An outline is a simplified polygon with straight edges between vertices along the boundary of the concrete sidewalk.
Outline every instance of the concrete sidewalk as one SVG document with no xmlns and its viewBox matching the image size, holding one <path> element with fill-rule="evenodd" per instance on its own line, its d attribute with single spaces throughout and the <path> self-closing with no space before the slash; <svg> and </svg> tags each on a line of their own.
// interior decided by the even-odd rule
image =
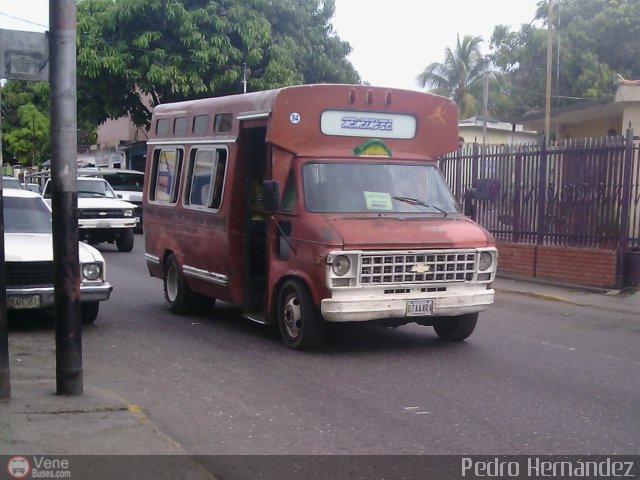
<svg viewBox="0 0 640 480">
<path fill-rule="evenodd" d="M 153 476 L 154 469 L 148 470 L 149 476 L 140 476 L 139 470 L 134 478 L 169 478 L 166 473 L 174 469 L 177 473 L 173 478 L 213 478 L 189 457 L 180 445 L 156 428 L 147 418 L 141 408 L 109 391 L 85 383 L 84 394 L 76 397 L 55 396 L 55 353 L 52 347 L 50 336 L 36 335 L 10 335 L 11 377 L 12 399 L 0 401 L 0 455 L 156 455 L 171 456 L 169 463 L 163 465 L 161 475 Z M 628 292 L 579 289 L 515 279 L 499 278 L 494 285 L 499 295 L 506 294 L 528 295 L 543 299 L 627 313 L 640 319 L 640 291 Z"/>
<path fill-rule="evenodd" d="M 640 288 L 629 288 L 621 290 L 609 290 L 585 287 L 570 286 L 514 277 L 500 277 L 493 283 L 497 294 L 507 293 L 527 295 L 546 300 L 563 302 L 575 305 L 610 310 L 634 315 L 640 320 Z"/>
</svg>

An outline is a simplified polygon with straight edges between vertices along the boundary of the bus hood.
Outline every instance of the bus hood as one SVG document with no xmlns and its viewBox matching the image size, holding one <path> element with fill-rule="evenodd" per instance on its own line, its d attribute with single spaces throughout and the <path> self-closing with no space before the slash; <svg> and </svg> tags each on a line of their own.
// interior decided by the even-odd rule
<svg viewBox="0 0 640 480">
<path fill-rule="evenodd" d="M 342 237 L 344 250 L 373 249 L 419 249 L 442 248 L 475 248 L 491 246 L 495 243 L 492 235 L 479 225 L 467 218 L 460 215 L 448 218 L 400 217 L 357 217 L 334 219 L 327 219 L 327 223 Z"/>
</svg>

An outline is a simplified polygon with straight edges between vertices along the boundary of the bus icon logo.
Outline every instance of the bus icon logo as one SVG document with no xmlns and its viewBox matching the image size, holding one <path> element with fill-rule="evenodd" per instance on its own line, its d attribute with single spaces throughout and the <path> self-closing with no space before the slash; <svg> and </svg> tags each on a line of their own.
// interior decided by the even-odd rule
<svg viewBox="0 0 640 480">
<path fill-rule="evenodd" d="M 26 477 L 30 471 L 30 465 L 28 461 L 25 457 L 19 456 L 13 456 L 9 461 L 7 465 L 7 469 L 10 476 L 13 478 L 21 479 Z"/>
</svg>

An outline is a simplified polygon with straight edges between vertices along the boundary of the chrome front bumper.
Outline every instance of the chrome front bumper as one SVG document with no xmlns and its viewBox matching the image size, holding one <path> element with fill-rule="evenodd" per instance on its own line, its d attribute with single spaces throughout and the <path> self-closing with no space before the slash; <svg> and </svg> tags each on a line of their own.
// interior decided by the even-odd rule
<svg viewBox="0 0 640 480">
<path fill-rule="evenodd" d="M 326 321 L 333 322 L 352 322 L 399 318 L 422 318 L 418 316 L 413 317 L 407 315 L 407 306 L 410 301 L 433 300 L 433 308 L 430 317 L 454 316 L 486 310 L 494 301 L 495 291 L 483 285 L 479 287 L 455 289 L 445 292 L 433 292 L 427 293 L 419 292 L 396 294 L 373 293 L 365 289 L 343 292 L 330 298 L 321 300 L 321 314 Z"/>
</svg>

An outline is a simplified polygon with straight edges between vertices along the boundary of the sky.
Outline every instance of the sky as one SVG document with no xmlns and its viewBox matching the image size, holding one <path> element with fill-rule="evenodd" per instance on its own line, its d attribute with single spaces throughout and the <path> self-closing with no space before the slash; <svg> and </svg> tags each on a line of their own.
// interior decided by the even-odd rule
<svg viewBox="0 0 640 480">
<path fill-rule="evenodd" d="M 373 85 L 409 89 L 420 89 L 414 78 L 430 63 L 444 61 L 444 48 L 455 46 L 458 33 L 461 38 L 467 35 L 480 36 L 484 39 L 483 52 L 487 54 L 489 41 L 495 25 L 507 25 L 518 31 L 521 24 L 529 24 L 534 18 L 538 0 L 448 0 L 444 1 L 424 0 L 336 0 L 336 13 L 332 22 L 336 33 L 351 45 L 352 51 L 349 58 L 363 80 Z M 0 28 L 33 31 L 43 31 L 47 29 L 49 0 L 0 0 Z"/>
</svg>

